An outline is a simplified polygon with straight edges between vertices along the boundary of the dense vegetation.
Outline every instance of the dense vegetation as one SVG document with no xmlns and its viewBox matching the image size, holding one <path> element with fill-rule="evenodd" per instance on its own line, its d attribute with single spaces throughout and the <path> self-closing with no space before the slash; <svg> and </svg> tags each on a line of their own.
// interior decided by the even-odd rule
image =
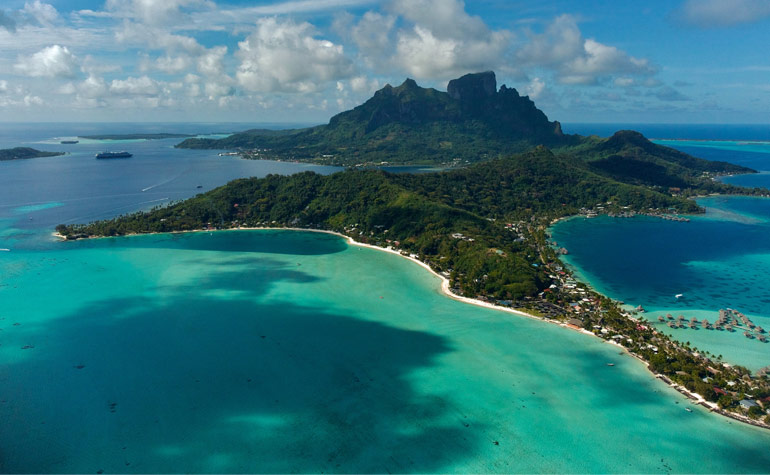
<svg viewBox="0 0 770 475">
<path fill-rule="evenodd" d="M 52 152 L 40 151 L 32 148 L 24 147 L 15 147 L 17 148 L 5 149 L 0 149 L 0 161 L 5 161 L 46 157 L 58 156 L 66 154 L 63 152 Z"/>
<path fill-rule="evenodd" d="M 673 149 L 652 143 L 636 131 L 624 130 L 616 133 L 608 139 L 601 139 L 594 137 L 586 138 L 582 144 L 561 149 L 562 153 L 575 156 L 584 160 L 596 172 L 623 182 L 656 187 L 662 189 L 691 187 L 695 185 L 700 188 L 708 187 L 714 176 L 725 174 L 750 173 L 755 171 L 743 167 L 725 162 L 703 160 Z"/>
</svg>

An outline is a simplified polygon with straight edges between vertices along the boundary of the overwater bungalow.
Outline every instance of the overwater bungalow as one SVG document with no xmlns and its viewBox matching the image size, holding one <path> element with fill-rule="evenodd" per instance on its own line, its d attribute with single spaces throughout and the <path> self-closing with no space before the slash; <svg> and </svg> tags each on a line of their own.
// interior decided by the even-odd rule
<svg viewBox="0 0 770 475">
<path fill-rule="evenodd" d="M 662 315 L 658 317 L 658 321 L 660 322 L 664 322 L 665 320 L 665 319 Z"/>
<path fill-rule="evenodd" d="M 667 326 L 668 325 L 671 328 L 675 328 L 676 326 L 677 325 L 673 322 L 668 322 Z"/>
<path fill-rule="evenodd" d="M 685 316 L 680 314 L 677 318 L 677 320 L 681 321 L 685 320 Z"/>
<path fill-rule="evenodd" d="M 761 326 L 757 326 L 755 329 L 755 332 L 761 333 L 765 333 L 765 331 Z"/>
<path fill-rule="evenodd" d="M 666 316 L 668 320 L 673 320 L 674 318 L 672 314 L 668 313 Z"/>
<path fill-rule="evenodd" d="M 745 337 L 751 339 L 755 337 L 750 333 L 748 331 L 744 331 L 744 335 Z"/>
<path fill-rule="evenodd" d="M 758 339 L 760 340 L 758 341 L 764 342 L 762 343 L 767 342 L 767 340 L 766 336 L 762 335 L 759 335 Z"/>
<path fill-rule="evenodd" d="M 690 329 L 694 329 L 698 327 L 697 326 L 696 323 L 691 321 L 688 325 Z"/>
<path fill-rule="evenodd" d="M 692 317 L 690 320 L 691 323 L 695 323 L 699 321 L 697 319 L 696 317 Z"/>
</svg>

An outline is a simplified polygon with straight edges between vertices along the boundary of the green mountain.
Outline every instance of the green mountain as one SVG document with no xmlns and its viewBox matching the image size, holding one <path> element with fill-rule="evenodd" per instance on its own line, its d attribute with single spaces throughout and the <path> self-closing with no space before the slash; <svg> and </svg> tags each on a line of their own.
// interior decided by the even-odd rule
<svg viewBox="0 0 770 475">
<path fill-rule="evenodd" d="M 0 161 L 5 161 L 35 158 L 57 156 L 64 155 L 64 152 L 46 152 L 27 147 L 15 147 L 17 148 L 5 149 L 0 149 Z"/>
<path fill-rule="evenodd" d="M 564 148 L 563 153 L 584 159 L 595 172 L 626 183 L 673 188 L 687 188 L 710 182 L 714 176 L 724 174 L 754 173 L 755 171 L 747 168 L 721 161 L 710 161 L 694 157 L 674 149 L 654 144 L 637 132 L 623 129 L 607 139 L 588 138 L 579 146 Z"/>
<path fill-rule="evenodd" d="M 398 87 L 387 85 L 358 107 L 332 117 L 328 124 L 311 128 L 280 132 L 260 130 L 251 130 L 218 140 L 206 139 L 188 139 L 177 146 L 183 148 L 238 149 L 244 150 L 261 149 L 260 155 L 269 158 L 295 159 L 350 166 L 364 164 L 467 164 L 507 155 L 541 145 L 556 147 L 580 143 L 579 136 L 563 135 L 559 122 L 551 122 L 528 97 L 519 95 L 517 91 L 503 86 L 498 91 L 494 72 L 472 74 L 450 81 L 446 92 L 418 86 L 414 80 L 408 79 Z"/>
</svg>

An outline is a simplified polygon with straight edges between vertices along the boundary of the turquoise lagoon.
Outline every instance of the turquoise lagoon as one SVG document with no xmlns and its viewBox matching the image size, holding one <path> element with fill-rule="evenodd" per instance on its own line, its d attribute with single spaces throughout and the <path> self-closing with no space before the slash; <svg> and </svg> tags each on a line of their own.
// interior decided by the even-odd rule
<svg viewBox="0 0 770 475">
<path fill-rule="evenodd" d="M 589 283 L 598 291 L 634 307 L 641 304 L 647 311 L 646 317 L 651 320 L 663 331 L 681 341 L 689 341 L 693 346 L 724 357 L 725 361 L 743 365 L 754 370 L 770 365 L 770 344 L 746 339 L 741 332 L 732 333 L 713 330 L 672 329 L 656 322 L 659 315 L 668 313 L 716 321 L 719 308 L 734 308 L 751 317 L 754 322 L 766 329 L 770 328 L 770 282 L 767 278 L 767 270 L 770 266 L 770 198 L 718 197 L 701 198 L 697 202 L 708 210 L 704 216 L 691 216 L 691 222 L 672 222 L 650 217 L 620 218 L 599 217 L 591 219 L 575 218 L 560 222 L 551 229 L 553 239 L 570 252 L 564 258 L 582 280 Z"/>
<path fill-rule="evenodd" d="M 112 473 L 183 472 L 412 472 L 714 473 L 767 472 L 770 465 L 770 433 L 705 412 L 654 378 L 640 362 L 593 337 L 542 322 L 454 301 L 441 293 L 439 279 L 411 261 L 379 251 L 353 246 L 333 235 L 284 231 L 232 231 L 145 236 L 46 244 L 0 253 L 0 344 L 0 472 Z"/>
</svg>

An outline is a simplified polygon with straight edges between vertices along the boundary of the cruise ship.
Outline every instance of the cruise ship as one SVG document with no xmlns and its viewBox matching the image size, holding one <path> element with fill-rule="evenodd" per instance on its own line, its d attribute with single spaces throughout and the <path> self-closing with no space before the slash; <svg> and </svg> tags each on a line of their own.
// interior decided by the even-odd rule
<svg viewBox="0 0 770 475">
<path fill-rule="evenodd" d="M 98 159 L 124 158 L 132 157 L 131 153 L 124 151 L 118 152 L 104 152 L 98 153 L 94 156 Z"/>
</svg>

